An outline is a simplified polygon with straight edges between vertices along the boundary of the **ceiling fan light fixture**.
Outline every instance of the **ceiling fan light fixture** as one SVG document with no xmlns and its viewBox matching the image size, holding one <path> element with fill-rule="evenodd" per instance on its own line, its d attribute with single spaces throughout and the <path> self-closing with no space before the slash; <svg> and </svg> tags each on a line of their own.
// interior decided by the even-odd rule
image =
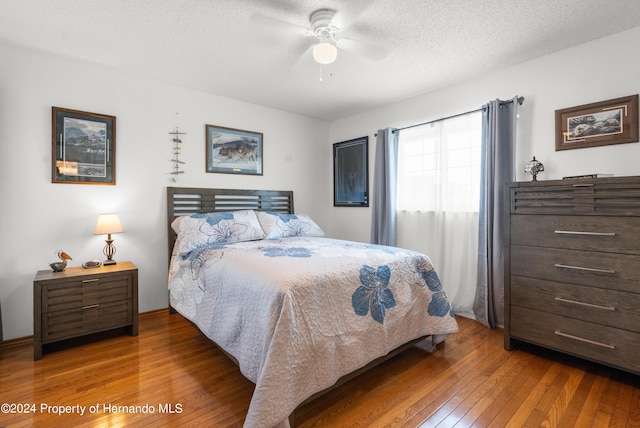
<svg viewBox="0 0 640 428">
<path fill-rule="evenodd" d="M 320 64 L 327 65 L 332 63 L 336 60 L 338 51 L 336 46 L 332 43 L 328 41 L 321 41 L 313 47 L 313 57 L 316 62 Z"/>
</svg>

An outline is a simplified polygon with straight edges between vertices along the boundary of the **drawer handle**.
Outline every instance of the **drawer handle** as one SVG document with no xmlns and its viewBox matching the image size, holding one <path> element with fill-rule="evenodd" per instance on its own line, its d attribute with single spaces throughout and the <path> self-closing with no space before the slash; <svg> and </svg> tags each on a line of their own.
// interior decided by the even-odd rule
<svg viewBox="0 0 640 428">
<path fill-rule="evenodd" d="M 93 279 L 83 280 L 82 283 L 88 283 L 95 282 L 99 281 L 99 278 L 97 278 Z"/>
<path fill-rule="evenodd" d="M 592 183 L 581 183 L 579 184 L 573 184 L 573 187 L 591 187 L 595 185 Z"/>
<path fill-rule="evenodd" d="M 87 305 L 82 307 L 83 311 L 85 309 L 89 309 L 96 308 L 100 306 L 99 304 L 93 304 L 91 305 Z"/>
<path fill-rule="evenodd" d="M 608 311 L 616 311 L 616 308 L 612 306 L 608 306 L 598 305 L 588 303 L 574 300 L 566 299 L 559 297 L 555 297 L 555 300 L 558 301 L 565 303 L 574 304 L 576 305 L 588 307 L 596 309 L 600 309 Z"/>
<path fill-rule="evenodd" d="M 573 231 L 555 230 L 554 233 L 559 234 L 581 235 L 598 236 L 616 236 L 616 233 L 610 232 L 593 232 L 577 231 Z"/>
<path fill-rule="evenodd" d="M 556 330 L 553 333 L 559 336 L 579 341 L 591 344 L 609 349 L 614 350 L 616 349 L 616 347 L 612 345 L 599 342 L 576 336 L 561 332 L 562 331 Z"/>
<path fill-rule="evenodd" d="M 554 266 L 558 268 L 572 269 L 575 270 L 585 271 L 597 273 L 603 273 L 613 275 L 617 274 L 615 270 L 607 269 L 601 269 L 584 267 L 567 265 L 561 264 L 555 264 Z"/>
</svg>

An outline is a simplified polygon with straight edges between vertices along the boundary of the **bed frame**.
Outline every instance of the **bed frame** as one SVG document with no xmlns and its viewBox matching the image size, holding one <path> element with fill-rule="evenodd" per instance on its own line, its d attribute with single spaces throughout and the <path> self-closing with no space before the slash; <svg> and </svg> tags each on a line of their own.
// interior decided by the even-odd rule
<svg viewBox="0 0 640 428">
<path fill-rule="evenodd" d="M 259 211 L 267 211 L 294 214 L 293 191 L 250 190 L 193 188 L 167 187 L 168 229 L 168 249 L 169 261 L 177 237 L 171 226 L 174 219 L 180 216 L 202 213 L 228 211 L 248 209 Z M 353 379 L 363 373 L 379 365 L 411 347 L 417 345 L 423 349 L 434 348 L 426 342 L 432 340 L 430 335 L 411 341 L 380 357 L 361 368 L 340 378 L 334 385 L 313 395 L 298 406 L 298 408 Z M 220 347 L 217 346 L 237 364 L 237 360 Z M 289 417 L 291 427 L 294 427 L 293 412 Z M 170 307 L 171 313 L 177 312 Z"/>
<path fill-rule="evenodd" d="M 293 191 L 256 190 L 220 189 L 167 187 L 168 255 L 170 261 L 173 249 L 177 236 L 171 227 L 171 222 L 180 216 L 216 212 L 243 210 L 267 211 L 290 214 L 294 214 Z"/>
</svg>

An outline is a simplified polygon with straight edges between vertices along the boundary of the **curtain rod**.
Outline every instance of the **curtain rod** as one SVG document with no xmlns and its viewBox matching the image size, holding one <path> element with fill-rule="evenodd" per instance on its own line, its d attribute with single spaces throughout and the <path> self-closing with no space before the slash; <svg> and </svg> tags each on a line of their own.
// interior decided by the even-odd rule
<svg viewBox="0 0 640 428">
<path fill-rule="evenodd" d="M 393 129 L 392 133 L 403 130 L 411 128 L 430 124 L 438 122 L 444 120 L 450 119 L 469 114 L 481 111 L 483 107 L 477 109 L 444 117 L 429 121 L 412 125 L 407 126 L 402 128 Z M 525 97 L 521 96 L 517 98 L 519 106 L 523 104 L 524 98 Z M 513 100 L 507 100 L 502 103 L 509 103 L 513 102 Z M 377 137 L 377 133 L 373 135 Z"/>
</svg>

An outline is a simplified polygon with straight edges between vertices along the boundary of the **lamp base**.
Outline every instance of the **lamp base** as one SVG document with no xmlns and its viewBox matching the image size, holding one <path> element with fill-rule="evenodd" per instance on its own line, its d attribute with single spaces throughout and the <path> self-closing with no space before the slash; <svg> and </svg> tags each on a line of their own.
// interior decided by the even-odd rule
<svg viewBox="0 0 640 428">
<path fill-rule="evenodd" d="M 106 244 L 103 250 L 103 253 L 107 258 L 103 263 L 104 266 L 112 265 L 116 264 L 116 261 L 112 259 L 116 251 L 116 249 L 111 238 L 111 234 L 108 234 L 108 237 L 106 241 L 105 239 Z"/>
</svg>

